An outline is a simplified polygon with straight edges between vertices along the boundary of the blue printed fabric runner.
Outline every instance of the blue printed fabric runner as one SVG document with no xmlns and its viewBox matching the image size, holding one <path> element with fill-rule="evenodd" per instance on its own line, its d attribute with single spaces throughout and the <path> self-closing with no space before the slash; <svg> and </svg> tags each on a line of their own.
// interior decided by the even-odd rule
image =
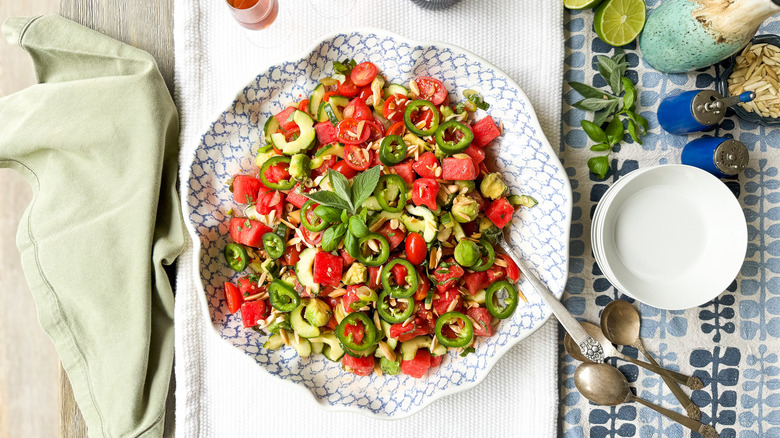
<svg viewBox="0 0 780 438">
<path fill-rule="evenodd" d="M 632 302 L 642 315 L 641 335 L 645 346 L 663 367 L 700 377 L 706 387 L 696 391 L 684 390 L 701 409 L 703 422 L 715 425 L 722 437 L 756 438 L 780 437 L 780 251 L 780 128 L 768 128 L 738 119 L 730 109 L 723 123 L 702 134 L 732 137 L 744 143 L 750 152 L 748 168 L 736 178 L 725 181 L 742 204 L 748 226 L 748 247 L 746 260 L 737 279 L 716 299 L 699 307 L 685 311 L 664 311 L 636 302 L 612 286 L 601 273 L 593 257 L 590 242 L 590 228 L 593 211 L 606 189 L 621 177 L 640 167 L 679 162 L 682 148 L 688 141 L 701 135 L 677 136 L 666 133 L 658 126 L 655 114 L 662 97 L 681 90 L 712 88 L 723 70 L 723 64 L 688 74 L 660 74 L 640 59 L 636 43 L 625 47 L 629 64 L 628 76 L 638 85 L 638 112 L 650 122 L 650 130 L 642 145 L 632 143 L 628 136 L 611 157 L 611 171 L 602 182 L 588 172 L 586 161 L 593 153 L 579 121 L 593 116 L 570 106 L 582 97 L 565 85 L 564 96 L 561 158 L 571 180 L 574 197 L 570 270 L 564 303 L 576 317 L 598 323 L 602 308 L 613 300 L 622 299 Z M 567 355 L 561 347 L 561 432 L 564 437 L 701 437 L 693 432 L 643 406 L 631 403 L 608 408 L 591 404 L 575 389 L 573 377 L 578 362 Z M 596 55 L 612 55 L 615 49 L 599 41 L 592 29 L 593 10 L 566 12 L 566 42 L 565 79 L 603 86 L 607 85 L 595 69 Z M 659 377 L 627 362 L 611 360 L 626 376 L 638 395 L 653 403 L 683 413 L 683 409 Z M 764 24 L 759 33 L 780 33 L 780 19 L 776 18 Z M 637 358 L 637 350 L 622 346 L 623 353 Z M 658 5 L 661 0 L 647 0 L 649 10 Z"/>
</svg>

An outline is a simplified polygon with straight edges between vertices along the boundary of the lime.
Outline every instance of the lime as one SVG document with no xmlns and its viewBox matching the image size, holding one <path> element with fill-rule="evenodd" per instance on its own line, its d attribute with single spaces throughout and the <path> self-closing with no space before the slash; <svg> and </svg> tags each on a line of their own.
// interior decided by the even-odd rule
<svg viewBox="0 0 780 438">
<path fill-rule="evenodd" d="M 564 0 L 564 7 L 568 9 L 575 10 L 579 10 L 583 9 L 594 8 L 604 0 Z"/>
<path fill-rule="evenodd" d="M 601 40 L 610 45 L 617 47 L 625 45 L 636 39 L 645 24 L 646 16 L 646 6 L 644 0 L 607 0 L 596 9 L 594 20 L 594 28 L 596 33 Z"/>
</svg>

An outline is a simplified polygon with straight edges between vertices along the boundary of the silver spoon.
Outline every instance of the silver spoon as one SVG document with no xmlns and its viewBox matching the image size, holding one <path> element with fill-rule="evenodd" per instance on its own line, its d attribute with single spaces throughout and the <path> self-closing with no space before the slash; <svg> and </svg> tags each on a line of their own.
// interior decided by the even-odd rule
<svg viewBox="0 0 780 438">
<path fill-rule="evenodd" d="M 588 322 L 582 322 L 582 326 L 597 342 L 601 343 L 604 351 L 605 357 L 615 357 L 632 363 L 662 376 L 668 377 L 676 382 L 694 389 L 699 389 L 703 388 L 703 384 L 699 378 L 686 375 L 676 372 L 632 358 L 621 353 L 612 345 L 602 332 L 600 327 Z M 566 337 L 564 337 L 564 345 L 568 353 L 574 358 L 585 362 L 589 362 L 582 356 L 576 355 L 576 349 L 571 345 L 567 345 Z M 575 354 L 571 353 L 570 349 L 575 350 Z"/>
<path fill-rule="evenodd" d="M 659 365 L 645 349 L 640 338 L 641 319 L 637 310 L 629 302 L 622 300 L 615 300 L 605 307 L 601 315 L 601 328 L 603 333 L 611 343 L 621 345 L 629 345 L 640 351 L 647 359 L 650 364 L 657 366 Z M 701 418 L 700 408 L 694 404 L 676 383 L 667 377 L 662 375 L 663 380 L 686 411 L 689 417 L 697 420 Z"/>
<path fill-rule="evenodd" d="M 601 405 L 614 406 L 625 402 L 634 401 L 644 405 L 692 430 L 697 432 L 706 438 L 718 438 L 718 432 L 713 426 L 704 424 L 678 413 L 653 404 L 632 394 L 625 376 L 617 369 L 607 364 L 599 364 L 584 362 L 576 369 L 574 377 L 575 385 L 581 394 L 592 402 Z"/>
<path fill-rule="evenodd" d="M 602 345 L 589 335 L 583 327 L 565 307 L 549 290 L 522 262 L 519 256 L 515 253 L 513 248 L 507 243 L 502 233 L 496 239 L 498 244 L 505 252 L 517 265 L 525 278 L 527 278 L 533 287 L 551 309 L 560 323 L 577 344 L 579 349 L 583 355 L 593 362 L 602 363 L 605 357 Z"/>
</svg>

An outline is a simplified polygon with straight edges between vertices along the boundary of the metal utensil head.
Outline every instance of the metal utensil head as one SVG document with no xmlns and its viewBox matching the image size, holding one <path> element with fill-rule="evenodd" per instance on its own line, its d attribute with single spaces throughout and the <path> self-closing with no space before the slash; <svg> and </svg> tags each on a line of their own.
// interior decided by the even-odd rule
<svg viewBox="0 0 780 438">
<path fill-rule="evenodd" d="M 602 312 L 601 319 L 601 328 L 603 333 L 610 342 L 621 345 L 632 345 L 639 339 L 641 324 L 641 319 L 637 310 L 629 303 L 623 300 L 615 300 L 608 304 Z"/>
<path fill-rule="evenodd" d="M 601 405 L 612 406 L 620 404 L 628 400 L 632 395 L 627 380 L 620 371 L 608 364 L 598 364 L 585 362 L 579 365 L 575 371 L 574 379 L 576 387 L 583 396 L 592 402 Z"/>
</svg>

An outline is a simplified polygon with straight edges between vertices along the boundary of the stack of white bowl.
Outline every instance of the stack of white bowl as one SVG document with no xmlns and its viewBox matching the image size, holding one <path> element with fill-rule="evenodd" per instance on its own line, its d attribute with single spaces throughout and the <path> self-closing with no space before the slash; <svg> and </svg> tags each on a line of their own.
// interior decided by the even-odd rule
<svg viewBox="0 0 780 438">
<path fill-rule="evenodd" d="M 743 263 L 747 247 L 747 228 L 744 214 L 735 196 L 719 179 L 701 169 L 684 165 L 662 165 L 639 169 L 621 178 L 606 191 L 597 206 L 592 220 L 591 239 L 595 258 L 604 275 L 612 285 L 622 292 L 646 304 L 662 309 L 677 310 L 691 308 L 710 301 L 724 291 L 737 275 Z"/>
</svg>

